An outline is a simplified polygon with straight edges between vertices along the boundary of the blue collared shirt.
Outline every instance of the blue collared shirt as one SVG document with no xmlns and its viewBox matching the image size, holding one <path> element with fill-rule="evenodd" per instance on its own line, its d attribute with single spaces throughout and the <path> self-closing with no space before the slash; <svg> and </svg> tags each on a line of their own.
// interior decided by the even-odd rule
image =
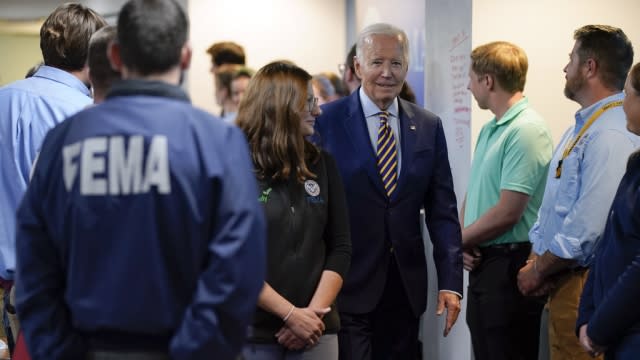
<svg viewBox="0 0 640 360">
<path fill-rule="evenodd" d="M 31 166 L 40 148 L 42 141 L 48 130 L 66 118 L 92 103 L 89 88 L 77 78 L 69 73 L 59 69 L 42 65 L 33 77 L 12 83 L 0 89 L 0 167 L 2 171 L 0 175 L 0 277 L 8 280 L 13 279 L 13 271 L 15 267 L 15 213 L 27 185 Z"/>
<path fill-rule="evenodd" d="M 555 176 L 556 168 L 566 146 L 578 133 L 587 120 L 601 107 L 609 102 L 623 100 L 623 93 L 617 93 L 577 112 L 575 116 L 576 124 L 565 132 L 551 160 L 543 201 L 538 214 L 538 218 L 529 233 L 534 252 L 540 255 L 548 251 L 561 258 L 576 260 L 580 266 L 588 266 L 592 260 L 595 248 L 604 230 L 608 212 L 617 188 L 624 173 L 628 156 L 640 145 L 640 138 L 626 129 L 626 119 L 621 105 L 604 112 L 585 133 L 562 164 L 562 175 L 558 180 Z"/>
<path fill-rule="evenodd" d="M 400 174 L 401 166 L 401 157 L 399 113 L 399 109 L 397 97 L 396 97 L 387 109 L 380 109 L 378 107 L 368 96 L 364 91 L 362 87 L 359 88 L 359 97 L 363 110 L 367 125 L 368 131 L 374 152 L 377 153 L 377 143 L 380 124 L 380 119 L 378 114 L 382 111 L 385 110 L 389 113 L 388 122 L 394 134 L 396 142 L 397 158 L 398 165 L 397 168 L 398 175 Z"/>
</svg>

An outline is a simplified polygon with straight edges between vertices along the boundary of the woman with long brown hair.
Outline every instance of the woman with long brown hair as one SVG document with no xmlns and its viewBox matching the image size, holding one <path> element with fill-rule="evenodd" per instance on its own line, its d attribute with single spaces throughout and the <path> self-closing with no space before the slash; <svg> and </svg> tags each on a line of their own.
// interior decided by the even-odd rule
<svg viewBox="0 0 640 360">
<path fill-rule="evenodd" d="M 273 62 L 260 69 L 251 81 L 240 104 L 236 123 L 246 134 L 260 188 L 259 201 L 263 204 L 268 222 L 268 258 L 267 279 L 258 300 L 258 306 L 247 344 L 243 350 L 244 359 L 306 359 L 330 360 L 338 357 L 337 333 L 340 319 L 334 302 L 350 263 L 351 248 L 346 204 L 342 184 L 334 159 L 326 153 L 321 151 L 305 138 L 313 134 L 315 119 L 321 113 L 312 89 L 311 76 L 304 70 L 288 62 Z"/>
</svg>

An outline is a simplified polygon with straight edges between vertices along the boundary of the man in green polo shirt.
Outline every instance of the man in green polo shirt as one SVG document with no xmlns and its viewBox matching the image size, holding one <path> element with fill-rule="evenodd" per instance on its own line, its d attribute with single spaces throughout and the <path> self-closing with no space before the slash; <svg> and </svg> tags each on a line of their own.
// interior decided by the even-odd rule
<svg viewBox="0 0 640 360">
<path fill-rule="evenodd" d="M 531 246 L 528 240 L 528 232 L 535 220 L 542 199 L 547 171 L 552 152 L 552 140 L 548 129 L 540 115 L 532 109 L 523 93 L 528 65 L 527 56 L 521 48 L 506 42 L 493 42 L 472 50 L 469 87 L 480 108 L 489 110 L 496 116 L 483 127 L 478 138 L 472 164 L 470 180 L 461 217 L 465 269 L 470 270 L 467 306 L 467 321 L 470 331 L 476 360 L 537 359 L 540 315 L 545 300 L 533 297 L 523 297 L 517 287 L 517 272 L 527 260 Z"/>
</svg>

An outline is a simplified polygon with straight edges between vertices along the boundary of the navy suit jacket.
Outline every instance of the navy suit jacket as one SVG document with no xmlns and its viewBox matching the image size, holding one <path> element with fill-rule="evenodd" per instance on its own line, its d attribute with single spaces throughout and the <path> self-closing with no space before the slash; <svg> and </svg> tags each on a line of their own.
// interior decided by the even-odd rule
<svg viewBox="0 0 640 360">
<path fill-rule="evenodd" d="M 586 282 L 582 291 L 576 327 L 576 336 L 581 326 L 588 323 L 587 333 L 594 343 L 608 348 L 606 355 L 626 351 L 636 355 L 640 353 L 640 344 L 637 340 L 640 335 L 640 308 L 637 303 L 640 296 L 640 152 L 635 152 L 630 156 L 625 174 L 620 183 L 609 213 L 604 232 L 599 244 Z"/>
<path fill-rule="evenodd" d="M 441 121 L 437 116 L 411 103 L 399 99 L 401 166 L 397 188 L 390 200 L 386 195 L 376 164 L 376 155 L 371 143 L 358 91 L 354 91 L 352 95 L 322 106 L 322 115 L 316 119 L 316 141 L 335 157 L 344 185 L 349 211 L 353 249 L 351 266 L 338 299 L 338 308 L 343 312 L 359 314 L 372 311 L 379 302 L 384 289 L 390 257 L 395 256 L 407 295 L 415 315 L 419 316 L 426 309 L 427 287 L 427 267 L 420 221 L 420 208 L 425 207 L 426 222 L 434 249 L 434 257 L 438 278 L 438 289 L 455 291 L 462 294 L 463 281 L 462 271 L 461 233 L 446 143 Z"/>
</svg>

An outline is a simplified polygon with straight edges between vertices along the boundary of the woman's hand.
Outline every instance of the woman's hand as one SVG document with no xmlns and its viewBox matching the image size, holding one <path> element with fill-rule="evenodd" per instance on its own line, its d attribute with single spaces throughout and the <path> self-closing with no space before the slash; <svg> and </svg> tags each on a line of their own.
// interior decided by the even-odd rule
<svg viewBox="0 0 640 360">
<path fill-rule="evenodd" d="M 329 312 L 332 308 L 328 307 L 323 309 L 313 309 L 309 307 L 303 309 L 295 308 L 285 324 L 275 335 L 279 343 L 286 348 L 290 350 L 298 350 L 315 346 L 317 343 L 319 338 L 324 331 L 324 324 L 322 321 L 323 316 Z M 303 325 L 304 327 L 304 321 L 307 321 L 314 316 L 309 315 L 309 311 L 322 323 L 322 329 L 319 335 L 316 337 L 316 333 L 314 332 L 308 337 L 301 336 L 294 331 L 292 327 L 293 325 L 292 319 L 296 311 L 302 311 Z M 305 323 L 309 326 L 309 322 Z M 311 322 L 315 324 L 312 320 Z"/>
<path fill-rule="evenodd" d="M 295 351 L 300 350 L 306 347 L 307 343 L 302 339 L 296 336 L 291 329 L 284 325 L 275 335 L 277 339 L 279 344 L 286 348 L 286 349 Z"/>
<path fill-rule="evenodd" d="M 287 320 L 285 324 L 295 335 L 310 345 L 316 344 L 319 338 L 323 333 L 325 329 L 324 323 L 320 317 L 326 314 L 331 308 L 316 310 L 308 307 L 306 308 L 294 308 L 293 311 Z"/>
</svg>

